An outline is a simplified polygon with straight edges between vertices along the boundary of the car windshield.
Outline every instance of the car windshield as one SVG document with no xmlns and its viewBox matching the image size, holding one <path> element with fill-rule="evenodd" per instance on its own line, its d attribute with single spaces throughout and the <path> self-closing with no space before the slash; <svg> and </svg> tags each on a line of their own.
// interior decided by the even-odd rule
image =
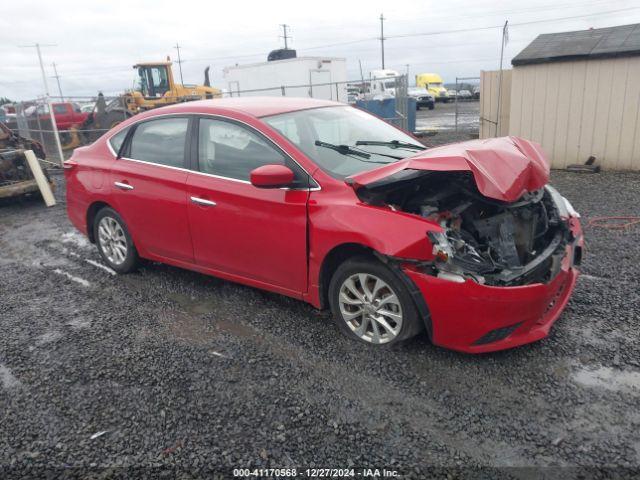
<svg viewBox="0 0 640 480">
<path fill-rule="evenodd" d="M 357 173 L 364 172 L 415 154 L 419 151 L 426 148 L 415 139 L 374 116 L 353 107 L 343 106 L 304 110 L 266 117 L 262 119 L 297 146 L 321 168 L 335 178 L 341 179 Z"/>
</svg>

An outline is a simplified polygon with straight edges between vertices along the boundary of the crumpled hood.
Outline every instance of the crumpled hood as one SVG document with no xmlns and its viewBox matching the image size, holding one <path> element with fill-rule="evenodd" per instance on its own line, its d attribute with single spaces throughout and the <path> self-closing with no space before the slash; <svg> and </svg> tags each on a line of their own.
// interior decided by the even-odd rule
<svg viewBox="0 0 640 480">
<path fill-rule="evenodd" d="M 549 182 L 549 163 L 540 145 L 518 137 L 502 137 L 490 139 L 475 140 L 447 145 L 426 150 L 400 161 L 348 177 L 346 181 L 356 189 L 375 183 L 405 169 L 432 171 L 471 171 L 480 194 L 487 197 L 506 202 L 514 202 L 528 192 L 538 190 Z"/>
</svg>

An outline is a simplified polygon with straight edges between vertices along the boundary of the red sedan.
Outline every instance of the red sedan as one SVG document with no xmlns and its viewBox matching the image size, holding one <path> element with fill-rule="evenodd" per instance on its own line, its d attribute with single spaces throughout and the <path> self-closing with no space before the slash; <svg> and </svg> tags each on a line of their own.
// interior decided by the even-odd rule
<svg viewBox="0 0 640 480">
<path fill-rule="evenodd" d="M 305 300 L 318 308 L 330 308 L 341 331 L 368 344 L 391 345 L 425 330 L 434 344 L 466 352 L 487 352 L 516 346 L 544 338 L 566 305 L 576 282 L 583 242 L 578 216 L 566 199 L 548 185 L 549 166 L 538 145 L 515 137 L 473 141 L 428 149 L 410 135 L 358 109 L 333 102 L 299 98 L 250 98 L 208 100 L 166 107 L 135 116 L 121 124 L 88 147 L 78 148 L 66 165 L 68 215 L 74 225 L 95 242 L 104 261 L 119 274 L 132 271 L 143 257 Z"/>
</svg>

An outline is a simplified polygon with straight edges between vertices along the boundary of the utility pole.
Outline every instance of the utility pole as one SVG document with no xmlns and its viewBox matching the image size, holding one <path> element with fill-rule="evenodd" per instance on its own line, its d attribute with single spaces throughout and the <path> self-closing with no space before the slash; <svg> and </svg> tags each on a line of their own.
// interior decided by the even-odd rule
<svg viewBox="0 0 640 480">
<path fill-rule="evenodd" d="M 177 60 L 177 62 L 179 66 L 179 70 L 180 74 L 181 84 L 184 85 L 183 77 L 182 68 L 181 66 L 182 62 L 180 54 L 180 47 L 178 43 L 175 44 L 177 45 L 173 48 L 177 49 L 178 62 Z"/>
<path fill-rule="evenodd" d="M 380 35 L 381 49 L 382 69 L 385 69 L 385 61 L 384 42 L 385 39 L 384 34 L 384 21 L 385 19 L 382 13 L 380 16 Z"/>
<path fill-rule="evenodd" d="M 409 78 L 410 64 L 405 64 L 406 68 L 407 85 L 408 87 Z"/>
<path fill-rule="evenodd" d="M 54 71 L 55 75 L 51 78 L 55 78 L 57 82 L 58 89 L 60 97 L 62 102 L 64 102 L 64 97 L 61 88 L 60 81 L 60 77 L 58 74 L 55 61 L 52 64 Z"/>
<path fill-rule="evenodd" d="M 47 79 L 43 63 L 40 47 L 53 47 L 58 46 L 53 44 L 43 45 L 37 44 L 22 46 L 19 48 L 35 48 L 38 56 L 45 93 L 45 99 L 48 106 L 50 118 L 61 165 L 62 167 L 64 163 L 64 157 L 61 145 L 56 122 L 50 98 Z"/>
<path fill-rule="evenodd" d="M 280 24 L 280 25 L 283 29 L 283 35 L 281 36 L 284 40 L 284 48 L 287 49 L 288 49 L 288 39 L 292 38 L 291 37 L 287 35 L 287 30 L 289 27 L 289 25 L 285 24 Z"/>
</svg>

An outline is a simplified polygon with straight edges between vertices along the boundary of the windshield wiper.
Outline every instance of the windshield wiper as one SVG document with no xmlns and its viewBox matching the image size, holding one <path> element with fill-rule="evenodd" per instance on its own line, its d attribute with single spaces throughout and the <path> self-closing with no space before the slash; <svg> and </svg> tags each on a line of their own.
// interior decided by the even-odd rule
<svg viewBox="0 0 640 480">
<path fill-rule="evenodd" d="M 354 149 L 347 145 L 342 144 L 338 145 L 325 142 L 316 139 L 315 144 L 317 146 L 328 148 L 333 150 L 344 155 L 351 155 L 363 157 L 368 159 L 371 155 L 367 153 Z"/>
<path fill-rule="evenodd" d="M 418 145 L 406 142 L 402 142 L 397 140 L 387 141 L 376 141 L 360 140 L 356 142 L 356 145 L 386 146 L 393 148 L 404 148 L 413 149 L 424 150 L 427 148 L 422 145 Z"/>
</svg>

